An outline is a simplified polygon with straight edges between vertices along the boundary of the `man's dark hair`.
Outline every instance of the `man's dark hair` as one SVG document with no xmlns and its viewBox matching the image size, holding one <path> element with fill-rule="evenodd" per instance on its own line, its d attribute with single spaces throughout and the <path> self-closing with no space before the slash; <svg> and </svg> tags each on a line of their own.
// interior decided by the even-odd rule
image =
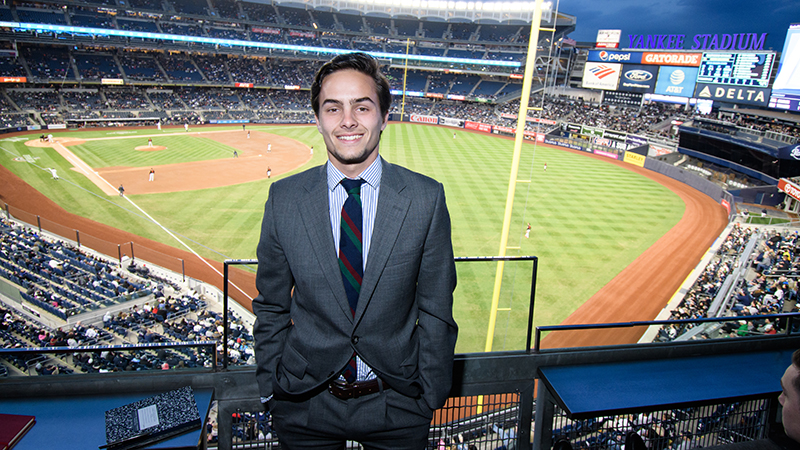
<svg viewBox="0 0 800 450">
<path fill-rule="evenodd" d="M 321 87 L 325 78 L 329 75 L 342 70 L 355 70 L 369 76 L 374 81 L 382 117 L 387 114 L 391 105 L 391 98 L 390 87 L 387 79 L 380 71 L 380 65 L 376 59 L 366 53 L 360 52 L 343 54 L 338 55 L 323 65 L 316 74 L 311 87 L 311 102 L 314 113 L 318 116 L 320 107 L 319 98 Z"/>
</svg>

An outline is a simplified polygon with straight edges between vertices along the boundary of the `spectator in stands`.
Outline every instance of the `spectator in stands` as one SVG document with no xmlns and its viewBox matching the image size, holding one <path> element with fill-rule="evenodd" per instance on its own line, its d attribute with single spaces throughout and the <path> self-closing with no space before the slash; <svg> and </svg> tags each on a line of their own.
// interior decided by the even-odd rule
<svg viewBox="0 0 800 450">
<path fill-rule="evenodd" d="M 787 368 L 781 380 L 782 392 L 779 397 L 779 401 L 782 406 L 782 424 L 787 435 L 796 442 L 800 444 L 800 350 L 793 352 L 792 358 L 792 362 Z"/>
</svg>

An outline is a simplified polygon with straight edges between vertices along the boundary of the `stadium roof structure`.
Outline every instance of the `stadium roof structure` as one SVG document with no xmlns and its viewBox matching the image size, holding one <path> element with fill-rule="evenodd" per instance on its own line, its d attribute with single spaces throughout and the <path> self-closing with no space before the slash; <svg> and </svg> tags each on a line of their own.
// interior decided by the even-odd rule
<svg viewBox="0 0 800 450">
<path fill-rule="evenodd" d="M 534 15 L 535 1 L 486 1 L 422 0 L 363 0 L 359 1 L 335 0 L 275 0 L 274 3 L 285 6 L 386 17 L 409 17 L 433 21 L 466 22 L 506 24 L 530 24 Z M 554 13 L 552 1 L 544 1 L 542 9 L 542 22 L 551 22 Z M 256 1 L 252 3 L 270 3 Z"/>
</svg>

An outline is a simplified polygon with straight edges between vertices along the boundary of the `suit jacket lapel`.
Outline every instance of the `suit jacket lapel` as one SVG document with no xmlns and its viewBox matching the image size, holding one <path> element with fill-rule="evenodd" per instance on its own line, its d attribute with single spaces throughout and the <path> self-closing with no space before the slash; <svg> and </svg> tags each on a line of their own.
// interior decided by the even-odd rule
<svg viewBox="0 0 800 450">
<path fill-rule="evenodd" d="M 405 187 L 405 180 L 398 176 L 390 164 L 383 160 L 383 170 L 372 238 L 355 317 L 356 323 L 360 318 L 371 300 L 374 291 L 387 262 L 403 224 L 410 206 L 410 199 L 400 194 Z"/>
<path fill-rule="evenodd" d="M 298 207 L 302 222 L 308 235 L 316 259 L 322 267 L 322 271 L 338 304 L 347 317 L 352 317 L 344 287 L 333 240 L 329 215 L 328 194 L 326 165 L 322 165 L 316 175 L 308 184 L 303 186 L 305 190 L 304 197 L 299 199 Z"/>
</svg>

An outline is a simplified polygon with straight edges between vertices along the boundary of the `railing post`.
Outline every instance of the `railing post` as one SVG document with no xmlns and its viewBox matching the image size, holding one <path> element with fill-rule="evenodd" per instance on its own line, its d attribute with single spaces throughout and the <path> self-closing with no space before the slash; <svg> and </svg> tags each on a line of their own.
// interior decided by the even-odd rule
<svg viewBox="0 0 800 450">
<path fill-rule="evenodd" d="M 79 230 L 75 230 L 76 235 L 76 239 L 78 248 L 82 247 L 81 246 L 80 238 L 80 234 Z"/>
<path fill-rule="evenodd" d="M 185 260 L 183 259 L 181 259 L 182 273 L 182 281 L 184 282 L 186 281 L 185 266 Z"/>
<path fill-rule="evenodd" d="M 118 254 L 119 264 L 121 268 L 122 266 L 122 257 L 121 248 L 121 244 L 118 244 Z"/>
<path fill-rule="evenodd" d="M 131 260 L 132 262 L 135 261 L 134 249 L 134 245 L 133 241 L 130 242 L 131 254 Z"/>
<path fill-rule="evenodd" d="M 531 450 L 531 423 L 533 419 L 533 408 L 536 384 L 535 380 L 527 387 L 520 391 L 519 408 L 519 418 L 516 449 L 521 450 Z"/>
<path fill-rule="evenodd" d="M 227 370 L 228 362 L 228 292 L 228 288 L 229 280 L 228 282 L 229 266 L 227 259 L 223 264 L 224 273 L 223 274 L 223 358 L 222 362 L 223 366 L 223 370 Z"/>
<path fill-rule="evenodd" d="M 539 383 L 536 398 L 536 407 L 533 444 L 532 448 L 537 449 L 547 449 L 551 448 L 553 444 L 552 439 L 552 434 L 554 410 L 554 403 L 550 395 L 548 390 L 543 383 Z"/>
<path fill-rule="evenodd" d="M 41 223 L 41 219 L 39 215 L 37 215 L 37 227 L 40 234 L 42 231 Z"/>
</svg>

